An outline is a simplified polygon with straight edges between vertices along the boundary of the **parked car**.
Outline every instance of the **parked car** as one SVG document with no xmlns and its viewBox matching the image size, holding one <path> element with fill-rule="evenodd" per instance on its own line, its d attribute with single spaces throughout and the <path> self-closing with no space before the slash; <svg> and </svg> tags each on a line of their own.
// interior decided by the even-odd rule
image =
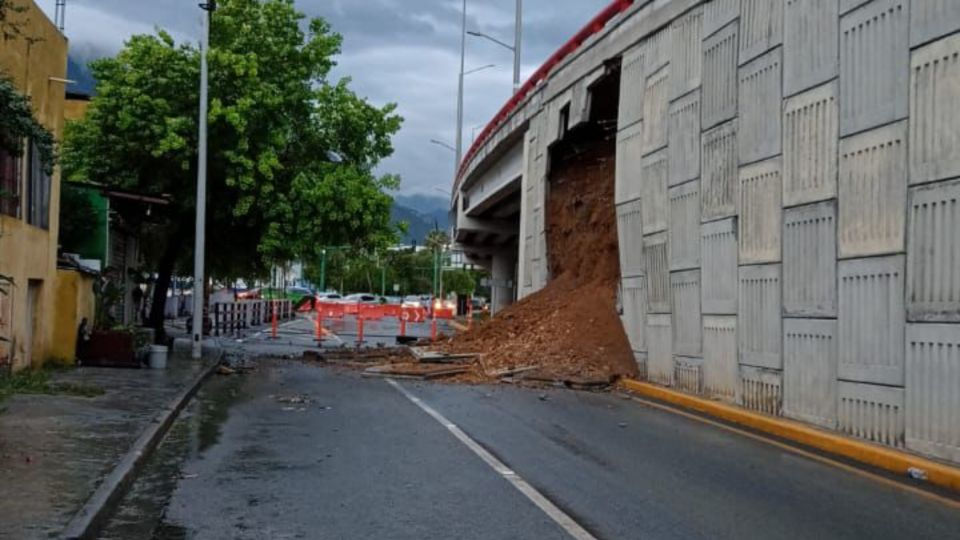
<svg viewBox="0 0 960 540">
<path fill-rule="evenodd" d="M 238 300 L 253 300 L 261 298 L 261 290 L 259 287 L 236 292 L 236 296 Z"/>
<path fill-rule="evenodd" d="M 379 304 L 380 302 L 378 297 L 372 294 L 368 293 L 356 293 L 354 294 L 348 295 L 344 298 L 344 302 L 348 303 L 369 304 Z"/>
<path fill-rule="evenodd" d="M 324 302 L 333 303 L 339 302 L 343 300 L 343 296 L 338 293 L 334 292 L 325 292 L 323 293 L 318 293 L 317 296 L 318 301 Z"/>
</svg>

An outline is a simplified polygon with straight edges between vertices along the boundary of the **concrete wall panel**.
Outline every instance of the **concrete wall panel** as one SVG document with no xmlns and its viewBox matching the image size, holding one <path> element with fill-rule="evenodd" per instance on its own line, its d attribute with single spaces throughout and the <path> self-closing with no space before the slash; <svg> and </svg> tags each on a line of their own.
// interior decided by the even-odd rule
<svg viewBox="0 0 960 540">
<path fill-rule="evenodd" d="M 721 399 L 731 402 L 735 401 L 739 377 L 738 358 L 737 353 L 736 316 L 703 316 L 703 368 L 704 392 L 708 397 Z"/>
<path fill-rule="evenodd" d="M 914 0 L 910 7 L 910 43 L 912 47 L 951 33 L 960 30 L 960 3 L 955 0 Z"/>
<path fill-rule="evenodd" d="M 670 28 L 666 27 L 647 38 L 643 43 L 644 50 L 645 66 L 644 70 L 645 76 L 649 76 L 668 64 L 671 59 L 671 37 Z"/>
<path fill-rule="evenodd" d="M 644 237 L 644 251 L 643 256 L 646 268 L 648 303 L 648 309 L 650 313 L 670 313 L 671 302 L 670 295 L 669 254 L 667 232 L 663 232 Z"/>
<path fill-rule="evenodd" d="M 904 365 L 903 361 L 905 316 L 904 311 L 904 256 L 894 256 L 846 261 L 839 262 L 839 334 L 840 352 L 839 375 L 841 379 L 852 381 L 899 386 L 904 385 Z"/>
<path fill-rule="evenodd" d="M 618 128 L 622 129 L 636 123 L 642 119 L 643 110 L 642 106 L 645 83 L 644 74 L 644 49 L 642 45 L 637 45 L 624 53 L 621 62 L 621 71 L 619 105 L 618 112 Z"/>
<path fill-rule="evenodd" d="M 704 7 L 703 30 L 704 37 L 710 36 L 725 26 L 739 17 L 740 7 L 740 0 L 714 0 L 705 3 Z"/>
<path fill-rule="evenodd" d="M 784 400 L 783 407 L 785 416 L 809 422 L 827 428 L 835 429 L 837 420 L 837 320 L 784 319 Z"/>
<path fill-rule="evenodd" d="M 839 66 L 838 56 L 839 6 L 837 1 L 811 0 L 785 0 L 784 33 L 784 85 L 786 94 L 791 95 L 835 78 L 838 74 Z"/>
<path fill-rule="evenodd" d="M 702 43 L 703 36 L 702 32 L 703 10 L 699 7 L 692 10 L 673 22 L 670 29 L 671 55 L 671 88 L 670 99 L 676 99 L 699 87 L 701 83 Z"/>
<path fill-rule="evenodd" d="M 648 76 L 645 85 L 643 105 L 644 133 L 643 155 L 651 153 L 666 146 L 668 142 L 668 123 L 670 66 L 666 65 Z"/>
<path fill-rule="evenodd" d="M 908 448 L 944 459 L 960 462 L 960 325 L 911 324 L 907 327 L 906 350 L 906 404 L 906 444 Z"/>
<path fill-rule="evenodd" d="M 642 194 L 642 160 L 643 124 L 641 120 L 617 133 L 615 176 L 615 197 L 617 204 L 639 198 Z"/>
<path fill-rule="evenodd" d="M 774 156 L 781 153 L 782 75 L 782 48 L 778 48 L 750 62 L 738 70 L 739 131 L 738 135 L 739 149 L 739 156 L 741 164 L 749 163 Z"/>
<path fill-rule="evenodd" d="M 668 193 L 669 163 L 667 150 L 663 149 L 642 159 L 641 171 L 642 181 L 641 194 L 642 198 L 643 230 L 648 234 L 666 230 L 668 223 Z"/>
<path fill-rule="evenodd" d="M 907 301 L 909 319 L 913 321 L 939 321 L 960 322 L 960 179 L 927 185 L 912 189 L 910 195 L 910 209 L 908 267 L 907 275 L 909 286 Z"/>
<path fill-rule="evenodd" d="M 836 270 L 837 266 L 836 251 L 836 206 L 834 200 L 811 205 L 789 209 L 784 211 L 783 266 L 783 294 L 784 312 L 787 316 L 804 317 L 837 317 Z"/>
<path fill-rule="evenodd" d="M 839 126 L 838 83 L 834 81 L 800 94 L 785 101 L 783 126 L 784 134 L 783 158 L 784 162 L 784 176 L 783 201 L 785 206 L 793 206 L 837 197 L 838 130 Z"/>
<path fill-rule="evenodd" d="M 772 265 L 741 266 L 739 271 L 738 328 L 738 348 L 741 364 L 772 369 L 782 369 L 781 343 L 782 339 L 781 316 L 781 264 Z"/>
<path fill-rule="evenodd" d="M 955 119 L 960 112 L 960 34 L 939 40 L 913 52 L 911 66 L 910 133 L 910 183 L 914 184 L 960 176 L 960 134 L 955 121 L 946 119 Z M 960 9 L 960 2 L 955 2 L 955 11 Z M 955 18 L 960 21 L 960 14 Z"/>
<path fill-rule="evenodd" d="M 638 352 L 634 351 L 634 359 L 637 366 L 638 373 L 637 378 L 642 381 L 649 381 L 648 372 L 648 353 L 642 352 Z"/>
<path fill-rule="evenodd" d="M 741 0 L 740 33 L 740 64 L 744 63 L 779 45 L 782 41 L 783 9 L 783 0 Z"/>
<path fill-rule="evenodd" d="M 628 278 L 624 278 L 622 282 L 622 297 L 623 315 L 622 319 L 625 331 L 630 342 L 632 350 L 638 352 L 647 352 L 647 347 L 645 325 L 647 312 L 646 289 L 646 279 L 642 276 Z"/>
<path fill-rule="evenodd" d="M 706 314 L 723 314 L 732 315 L 737 313 L 738 285 L 738 262 L 737 221 L 735 217 L 707 223 L 701 225 L 701 252 L 702 268 L 706 270 L 702 275 L 702 311 Z"/>
<path fill-rule="evenodd" d="M 702 133 L 702 203 L 701 214 L 704 221 L 735 215 L 736 211 L 739 180 L 738 169 L 737 120 L 733 120 Z"/>
<path fill-rule="evenodd" d="M 774 416 L 782 416 L 782 371 L 766 369 L 747 366 L 740 366 L 740 380 L 738 386 L 737 403 L 746 408 Z"/>
<path fill-rule="evenodd" d="M 617 205 L 618 236 L 621 276 L 627 278 L 644 274 L 644 267 L 642 255 L 643 249 L 643 234 L 641 212 L 641 200 L 637 200 Z"/>
<path fill-rule="evenodd" d="M 739 175 L 740 180 L 738 212 L 739 216 L 739 264 L 749 264 L 781 261 L 781 223 L 782 207 L 781 202 L 782 190 L 780 157 L 741 168 Z"/>
<path fill-rule="evenodd" d="M 668 137 L 669 173 L 669 185 L 673 186 L 700 177 L 700 152 L 701 148 L 700 133 L 700 90 L 691 92 L 671 103 L 669 110 L 669 133 Z"/>
<path fill-rule="evenodd" d="M 691 271 L 675 272 L 671 273 L 670 280 L 672 308 L 673 352 L 678 355 L 697 356 L 701 353 L 702 328 L 700 304 L 700 270 L 689 270 Z"/>
<path fill-rule="evenodd" d="M 647 320 L 648 358 L 648 377 L 651 382 L 666 385 L 672 385 L 674 370 L 674 362 L 671 348 L 672 340 L 670 315 L 648 315 Z"/>
<path fill-rule="evenodd" d="M 700 358 L 696 358 L 680 356 L 675 356 L 674 373 L 674 384 L 675 388 L 688 393 L 695 394 L 703 394 L 703 360 Z"/>
<path fill-rule="evenodd" d="M 907 182 L 907 165 L 906 122 L 899 122 L 844 139 L 840 142 L 839 185 L 839 257 L 846 258 L 903 252 L 904 247 Z"/>
<path fill-rule="evenodd" d="M 700 264 L 700 186 L 699 180 L 695 180 L 669 189 L 670 206 L 669 210 L 670 226 L 668 230 L 671 249 L 670 254 L 670 270 L 680 270 L 698 268 Z"/>
<path fill-rule="evenodd" d="M 702 87 L 703 100 L 702 107 L 702 122 L 704 127 L 711 127 L 721 122 L 734 118 L 737 113 L 737 105 L 738 93 L 737 89 L 738 23 L 733 23 L 706 39 L 703 44 Z"/>
<path fill-rule="evenodd" d="M 904 389 L 898 388 L 840 381 L 838 385 L 839 402 L 838 407 L 838 428 L 842 433 L 892 447 L 902 448 L 904 444 L 905 421 L 904 406 Z"/>
<path fill-rule="evenodd" d="M 909 63 L 908 29 L 908 0 L 874 0 L 842 16 L 840 26 L 841 134 L 848 135 L 900 119 L 906 116 L 908 95 L 908 71 L 902 68 Z"/>
</svg>

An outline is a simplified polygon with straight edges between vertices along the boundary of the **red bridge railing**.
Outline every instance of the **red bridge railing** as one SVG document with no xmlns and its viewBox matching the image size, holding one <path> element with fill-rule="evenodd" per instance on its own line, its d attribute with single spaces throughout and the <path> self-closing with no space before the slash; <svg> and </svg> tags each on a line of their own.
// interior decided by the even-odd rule
<svg viewBox="0 0 960 540">
<path fill-rule="evenodd" d="M 547 60 L 519 89 L 496 114 L 481 132 L 464 156 L 459 166 L 456 182 L 458 186 L 466 170 L 467 165 L 494 132 L 515 110 L 520 103 L 543 81 L 547 79 L 554 69 L 567 57 L 578 50 L 586 40 L 603 29 L 610 20 L 622 13 L 632 6 L 636 0 L 615 0 L 603 10 L 552 55 Z"/>
</svg>

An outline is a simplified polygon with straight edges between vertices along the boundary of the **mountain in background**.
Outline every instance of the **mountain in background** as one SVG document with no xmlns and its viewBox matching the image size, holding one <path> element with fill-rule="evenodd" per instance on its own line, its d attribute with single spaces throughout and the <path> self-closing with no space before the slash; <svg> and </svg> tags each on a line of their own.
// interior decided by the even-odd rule
<svg viewBox="0 0 960 540">
<path fill-rule="evenodd" d="M 418 194 L 395 196 L 392 211 L 392 220 L 394 224 L 403 221 L 408 223 L 408 232 L 400 241 L 405 244 L 412 244 L 423 245 L 427 234 L 436 227 L 443 231 L 447 230 L 449 223 L 449 201 L 446 197 Z"/>
</svg>

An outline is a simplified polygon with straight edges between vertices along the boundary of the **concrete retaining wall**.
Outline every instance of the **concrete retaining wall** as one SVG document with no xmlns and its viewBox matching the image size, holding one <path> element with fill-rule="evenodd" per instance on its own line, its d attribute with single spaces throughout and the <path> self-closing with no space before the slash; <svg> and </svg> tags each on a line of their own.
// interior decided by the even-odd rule
<svg viewBox="0 0 960 540">
<path fill-rule="evenodd" d="M 651 380 L 770 414 L 786 416 L 893 447 L 960 462 L 960 218 L 960 124 L 954 121 L 960 111 L 960 3 L 946 0 L 715 0 L 703 3 L 687 2 L 670 23 L 639 36 L 623 55 L 617 185 L 624 272 L 624 321 L 636 355 Z M 632 17 L 653 17 L 682 3 L 675 0 L 646 6 Z"/>
</svg>

